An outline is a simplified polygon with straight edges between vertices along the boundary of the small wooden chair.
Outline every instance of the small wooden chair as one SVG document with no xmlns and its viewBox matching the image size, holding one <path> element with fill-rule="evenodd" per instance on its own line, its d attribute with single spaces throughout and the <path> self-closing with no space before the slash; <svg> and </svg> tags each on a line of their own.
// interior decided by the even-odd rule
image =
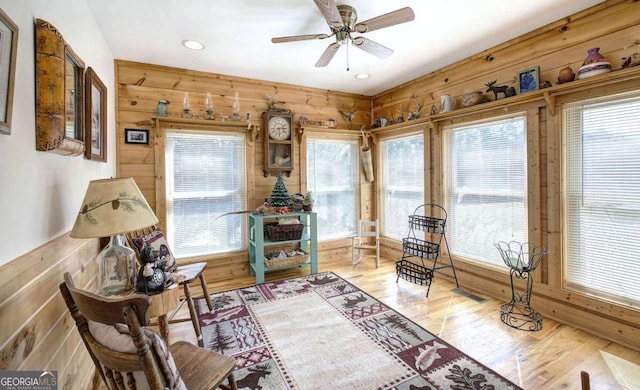
<svg viewBox="0 0 640 390">
<path fill-rule="evenodd" d="M 178 266 L 175 272 L 184 276 L 184 279 L 179 282 L 179 285 L 183 287 L 184 292 L 184 296 L 177 308 L 173 311 L 169 317 L 169 323 L 183 322 L 191 320 L 199 347 L 204 347 L 204 342 L 199 321 L 191 293 L 190 285 L 199 280 L 209 311 L 213 310 L 213 306 L 205 278 L 204 272 L 208 263 L 202 262 L 198 262 L 185 265 Z M 139 259 L 139 254 L 133 240 L 151 233 L 158 228 L 156 225 L 147 228 L 131 232 L 126 234 L 128 243 L 138 254 Z M 186 301 L 190 314 L 190 318 L 175 318 L 176 314 Z"/>
<path fill-rule="evenodd" d="M 379 236 L 378 221 L 377 219 L 373 221 L 360 220 L 358 226 L 358 236 L 352 237 L 352 264 L 355 265 L 361 261 L 363 257 L 375 257 L 376 261 L 376 268 L 380 267 L 379 266 L 380 251 L 379 246 L 380 238 Z M 375 251 L 375 254 L 363 254 L 362 250 L 369 251 Z"/>
<path fill-rule="evenodd" d="M 184 341 L 176 342 L 167 348 L 162 338 L 150 329 L 142 326 L 148 323 L 147 310 L 151 302 L 151 297 L 139 293 L 120 298 L 109 298 L 76 288 L 69 273 L 65 273 L 63 282 L 59 287 L 84 343 L 103 381 L 109 390 L 146 388 L 144 379 L 152 390 L 171 388 L 200 390 L 221 388 L 236 390 L 237 386 L 233 376 L 235 359 L 196 346 Z M 222 385 L 226 378 L 230 386 Z M 115 328 L 120 325 L 121 331 Z"/>
</svg>

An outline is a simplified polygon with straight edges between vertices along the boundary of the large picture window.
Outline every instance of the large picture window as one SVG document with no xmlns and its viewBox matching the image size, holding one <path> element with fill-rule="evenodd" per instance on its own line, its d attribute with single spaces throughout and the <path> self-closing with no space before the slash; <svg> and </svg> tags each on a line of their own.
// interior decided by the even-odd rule
<svg viewBox="0 0 640 390">
<path fill-rule="evenodd" d="M 307 137 L 307 189 L 313 192 L 315 199 L 313 211 L 317 213 L 318 238 L 322 240 L 347 237 L 355 234 L 358 215 L 359 166 L 358 161 L 358 140 L 343 140 Z"/>
<path fill-rule="evenodd" d="M 398 239 L 405 237 L 408 231 L 408 216 L 414 212 L 416 208 L 425 203 L 424 188 L 424 165 L 425 157 L 423 133 L 404 137 L 384 140 L 380 142 L 382 173 L 382 233 L 386 236 Z"/>
<path fill-rule="evenodd" d="M 640 303 L 640 286 L 637 275 L 640 253 L 640 118 L 640 97 L 578 103 L 565 107 L 564 114 L 565 155 L 565 224 L 564 237 L 566 282 L 568 287 L 635 307 Z"/>
<path fill-rule="evenodd" d="M 527 242 L 528 234 L 527 213 L 526 126 L 526 119 L 523 115 L 498 120 L 461 126 L 452 126 L 445 129 L 444 145 L 445 161 L 445 207 L 448 213 L 448 226 L 447 234 L 452 254 L 487 263 L 505 266 L 494 244 L 500 241 L 508 241 Z"/>
<path fill-rule="evenodd" d="M 165 134 L 165 165 L 167 229 L 171 247 L 175 256 L 179 258 L 241 250 L 245 245 L 246 215 L 231 215 L 215 220 L 218 216 L 229 211 L 246 210 L 247 206 L 246 193 L 245 135 L 223 132 L 174 130 L 167 130 Z"/>
</svg>

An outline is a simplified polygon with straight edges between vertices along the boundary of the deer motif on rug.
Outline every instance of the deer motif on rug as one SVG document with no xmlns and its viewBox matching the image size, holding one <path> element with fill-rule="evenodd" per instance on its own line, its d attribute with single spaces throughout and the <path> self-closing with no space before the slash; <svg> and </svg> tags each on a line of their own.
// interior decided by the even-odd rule
<svg viewBox="0 0 640 390">
<path fill-rule="evenodd" d="M 344 308 L 351 309 L 357 306 L 359 303 L 367 301 L 367 299 L 363 294 L 359 294 L 361 295 L 352 298 L 348 296 L 344 297 L 344 298 L 346 302 L 342 304 Z"/>
<path fill-rule="evenodd" d="M 265 364 L 261 365 L 259 364 L 254 367 L 249 367 L 248 370 L 250 373 L 243 378 L 236 381 L 237 387 L 238 389 L 247 388 L 254 390 L 261 390 L 263 387 L 259 385 L 259 380 L 271 374 L 271 369 L 269 364 Z"/>
</svg>

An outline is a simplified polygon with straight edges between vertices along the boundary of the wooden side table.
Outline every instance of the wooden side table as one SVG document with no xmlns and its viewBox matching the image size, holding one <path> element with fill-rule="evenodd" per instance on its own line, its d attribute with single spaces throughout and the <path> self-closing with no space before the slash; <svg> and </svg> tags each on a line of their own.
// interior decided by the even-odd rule
<svg viewBox="0 0 640 390">
<path fill-rule="evenodd" d="M 174 283 L 173 285 L 161 292 L 156 294 L 150 295 L 152 302 L 148 310 L 148 314 L 150 318 L 157 318 L 160 334 L 168 345 L 170 344 L 170 339 L 167 315 L 177 307 L 179 303 L 178 284 Z"/>
<path fill-rule="evenodd" d="M 273 213 L 265 214 L 248 214 L 249 230 L 249 266 L 250 274 L 255 276 L 257 285 L 265 282 L 265 272 L 272 270 L 306 266 L 310 266 L 310 273 L 314 274 L 318 272 L 317 237 L 317 214 L 314 212 L 290 212 L 292 213 L 280 214 Z M 271 268 L 266 265 L 264 260 L 265 250 L 272 246 L 289 246 L 296 245 L 308 254 L 310 258 L 301 264 L 290 264 Z M 304 225 L 304 229 L 301 237 L 297 239 L 278 241 L 272 241 L 267 238 L 264 231 L 265 225 L 265 220 L 269 222 L 277 221 L 280 218 L 299 218 Z"/>
</svg>

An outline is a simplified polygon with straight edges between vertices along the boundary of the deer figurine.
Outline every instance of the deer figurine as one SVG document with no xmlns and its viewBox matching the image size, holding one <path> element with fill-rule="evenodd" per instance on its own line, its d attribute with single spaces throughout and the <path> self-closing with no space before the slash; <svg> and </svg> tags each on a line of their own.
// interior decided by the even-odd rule
<svg viewBox="0 0 640 390">
<path fill-rule="evenodd" d="M 498 94 L 501 93 L 503 94 L 505 98 L 508 97 L 516 95 L 515 89 L 514 87 L 502 86 L 495 86 L 497 80 L 495 80 L 484 85 L 488 87 L 486 91 L 487 93 L 492 91 L 494 93 L 495 99 L 496 101 L 498 98 Z"/>
<path fill-rule="evenodd" d="M 411 120 L 416 119 L 420 117 L 423 106 L 423 102 L 418 100 L 414 99 L 415 106 L 416 106 L 414 110 L 410 111 L 407 120 Z"/>
</svg>

